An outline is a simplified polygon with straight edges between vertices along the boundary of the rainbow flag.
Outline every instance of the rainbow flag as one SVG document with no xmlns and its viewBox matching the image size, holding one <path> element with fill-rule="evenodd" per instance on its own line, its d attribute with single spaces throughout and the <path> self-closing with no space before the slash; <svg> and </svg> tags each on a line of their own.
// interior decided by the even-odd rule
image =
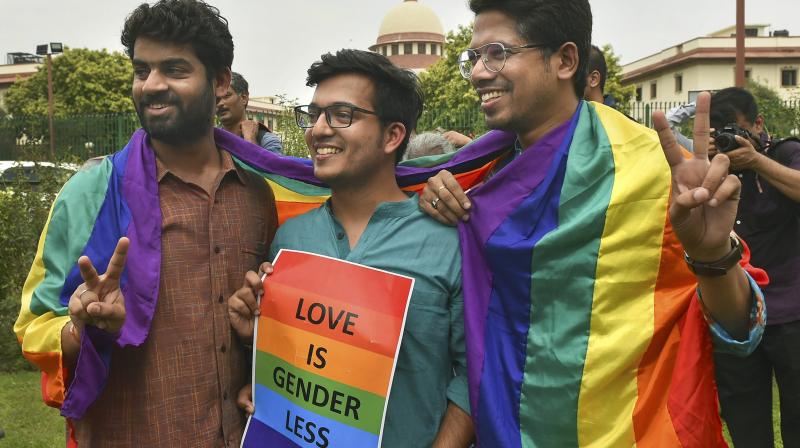
<svg viewBox="0 0 800 448">
<path fill-rule="evenodd" d="M 113 344 L 138 346 L 146 340 L 158 296 L 161 249 L 161 225 L 155 157 L 143 130 L 138 130 L 124 149 L 104 159 L 99 165 L 75 174 L 62 189 L 53 204 L 41 236 L 31 270 L 23 288 L 20 313 L 14 328 L 24 356 L 42 370 L 42 397 L 47 404 L 60 408 L 63 416 L 80 419 L 105 386 Z M 120 236 L 128 236 L 131 241 L 126 268 L 121 279 L 121 286 L 126 300 L 127 320 L 117 340 L 89 325 L 81 342 L 81 353 L 71 379 L 61 361 L 61 330 L 68 321 L 67 305 L 70 296 L 82 282 L 76 260 L 82 255 L 88 255 L 100 272 L 105 270 L 117 241 Z M 314 175 L 310 160 L 279 156 L 224 131 L 216 129 L 215 138 L 218 146 L 230 152 L 241 165 L 262 175 L 273 189 L 281 222 L 320 205 L 329 195 L 329 191 Z M 450 169 L 466 188 L 479 181 L 500 155 L 507 152 L 513 141 L 507 134 L 485 135 L 486 145 L 473 145 L 471 150 L 438 157 L 428 157 L 397 168 L 398 183 L 408 191 L 420 191 L 428 177 L 442 169 Z"/>
<path fill-rule="evenodd" d="M 459 226 L 462 245 L 468 367 L 471 407 L 479 444 L 484 447 L 712 447 L 725 446 L 717 405 L 710 333 L 696 297 L 696 281 L 683 261 L 683 251 L 667 219 L 672 176 L 655 132 L 637 124 L 609 107 L 582 102 L 571 120 L 552 131 L 469 195 L 474 205 L 470 221 Z M 752 276 L 764 279 L 756 270 Z"/>
<path fill-rule="evenodd" d="M 252 382 L 255 413 L 248 421 L 241 447 L 315 447 L 324 446 L 379 447 L 392 382 L 414 279 L 350 262 L 299 251 L 281 250 L 274 261 L 275 270 L 264 282 L 264 293 L 260 303 L 261 314 L 257 320 Z"/>
</svg>

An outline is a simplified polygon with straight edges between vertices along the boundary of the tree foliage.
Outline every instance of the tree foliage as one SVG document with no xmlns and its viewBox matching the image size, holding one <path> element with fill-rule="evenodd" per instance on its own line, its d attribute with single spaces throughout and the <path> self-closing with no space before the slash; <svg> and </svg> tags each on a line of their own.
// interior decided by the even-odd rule
<svg viewBox="0 0 800 448">
<path fill-rule="evenodd" d="M 619 56 L 613 52 L 613 47 L 609 44 L 604 44 L 602 50 L 606 61 L 607 69 L 607 73 L 604 91 L 605 94 L 610 94 L 616 101 L 616 107 L 626 113 L 635 92 L 635 86 L 631 85 L 627 86 L 623 86 L 621 81 L 622 75 L 622 68 L 619 62 Z"/>
<path fill-rule="evenodd" d="M 458 29 L 447 33 L 444 48 L 444 56 L 419 76 L 425 97 L 425 111 L 418 127 L 422 131 L 440 128 L 447 130 L 458 130 L 459 132 L 480 134 L 486 131 L 485 122 L 479 108 L 479 99 L 470 83 L 461 76 L 458 66 L 458 57 L 461 51 L 467 48 L 472 38 L 472 25 L 467 26 L 459 25 Z"/>
<path fill-rule="evenodd" d="M 54 112 L 56 116 L 103 114 L 133 112 L 133 105 L 131 100 L 132 70 L 130 59 L 121 53 L 103 50 L 73 49 L 66 48 L 63 54 L 52 57 L 54 101 Z M 43 64 L 37 73 L 25 80 L 15 83 L 8 91 L 5 99 L 7 111 L 14 116 L 39 116 L 47 114 L 47 64 Z"/>
<path fill-rule="evenodd" d="M 747 89 L 752 93 L 756 100 L 760 114 L 765 117 L 765 125 L 770 134 L 774 138 L 784 138 L 790 136 L 800 128 L 800 111 L 797 100 L 790 102 L 785 101 L 777 92 L 769 87 L 754 81 L 748 80 Z"/>
</svg>

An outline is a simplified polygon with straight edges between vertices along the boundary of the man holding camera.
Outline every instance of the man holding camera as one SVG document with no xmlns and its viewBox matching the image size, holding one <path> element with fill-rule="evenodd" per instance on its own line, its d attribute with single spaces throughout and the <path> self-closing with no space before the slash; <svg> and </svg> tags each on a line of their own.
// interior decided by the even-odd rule
<svg viewBox="0 0 800 448">
<path fill-rule="evenodd" d="M 784 446 L 800 446 L 800 426 L 791 423 L 800 421 L 800 292 L 800 174 L 800 140 L 770 141 L 753 95 L 742 88 L 728 88 L 715 93 L 711 98 L 710 122 L 716 130 L 709 153 L 710 158 L 722 151 L 729 157 L 731 170 L 741 181 L 741 195 L 734 229 L 751 247 L 751 264 L 767 271 L 771 283 L 762 289 L 770 312 L 761 345 L 747 358 L 736 358 L 720 353 L 715 354 L 716 371 L 722 414 L 728 425 L 735 446 L 773 447 L 772 408 L 772 378 L 774 372 L 780 395 L 781 429 Z"/>
</svg>

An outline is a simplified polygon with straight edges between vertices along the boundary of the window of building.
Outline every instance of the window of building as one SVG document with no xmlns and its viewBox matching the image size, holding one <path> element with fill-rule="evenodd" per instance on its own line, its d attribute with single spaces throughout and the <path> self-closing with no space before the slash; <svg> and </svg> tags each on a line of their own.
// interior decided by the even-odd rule
<svg viewBox="0 0 800 448">
<path fill-rule="evenodd" d="M 679 93 L 683 91 L 683 79 L 682 74 L 676 74 L 675 77 L 675 93 Z"/>
<path fill-rule="evenodd" d="M 642 100 L 642 86 L 640 85 L 641 86 L 637 86 L 635 92 L 635 98 L 637 102 L 641 102 Z"/>
<path fill-rule="evenodd" d="M 386 46 L 382 46 L 381 48 L 380 46 L 380 52 L 382 55 L 387 56 L 387 48 Z"/>
<path fill-rule="evenodd" d="M 791 69 L 781 69 L 781 87 L 792 87 L 797 86 L 797 74 L 798 70 L 793 68 Z"/>
<path fill-rule="evenodd" d="M 404 46 L 404 54 L 413 54 L 413 44 L 411 43 L 405 43 Z"/>
<path fill-rule="evenodd" d="M 391 55 L 398 55 L 399 53 L 399 44 L 392 44 L 391 49 Z"/>
<path fill-rule="evenodd" d="M 745 37 L 757 37 L 758 35 L 758 28 L 745 28 Z"/>
<path fill-rule="evenodd" d="M 432 45 L 431 43 L 431 54 L 436 55 L 440 54 L 439 53 L 439 48 L 438 44 L 433 43 Z"/>
<path fill-rule="evenodd" d="M 417 43 L 418 50 L 418 54 L 423 54 L 421 55 L 427 54 L 426 49 L 426 45 L 424 42 L 421 42 Z"/>
<path fill-rule="evenodd" d="M 650 99 L 656 99 L 657 95 L 657 84 L 656 82 L 652 82 L 650 85 Z"/>
</svg>

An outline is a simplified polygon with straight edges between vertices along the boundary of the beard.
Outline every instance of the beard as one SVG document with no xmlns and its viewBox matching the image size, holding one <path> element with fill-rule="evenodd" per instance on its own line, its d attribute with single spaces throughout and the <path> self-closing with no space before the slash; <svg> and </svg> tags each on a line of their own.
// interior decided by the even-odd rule
<svg viewBox="0 0 800 448">
<path fill-rule="evenodd" d="M 199 95 L 185 102 L 176 95 L 170 92 L 163 92 L 150 95 L 142 96 L 138 102 L 134 102 L 137 115 L 142 126 L 150 138 L 172 145 L 180 145 L 195 142 L 208 133 L 213 126 L 213 119 L 216 102 L 210 83 Z M 145 114 L 145 110 L 149 104 L 162 104 L 174 106 L 174 113 L 167 116 L 149 117 Z"/>
</svg>

